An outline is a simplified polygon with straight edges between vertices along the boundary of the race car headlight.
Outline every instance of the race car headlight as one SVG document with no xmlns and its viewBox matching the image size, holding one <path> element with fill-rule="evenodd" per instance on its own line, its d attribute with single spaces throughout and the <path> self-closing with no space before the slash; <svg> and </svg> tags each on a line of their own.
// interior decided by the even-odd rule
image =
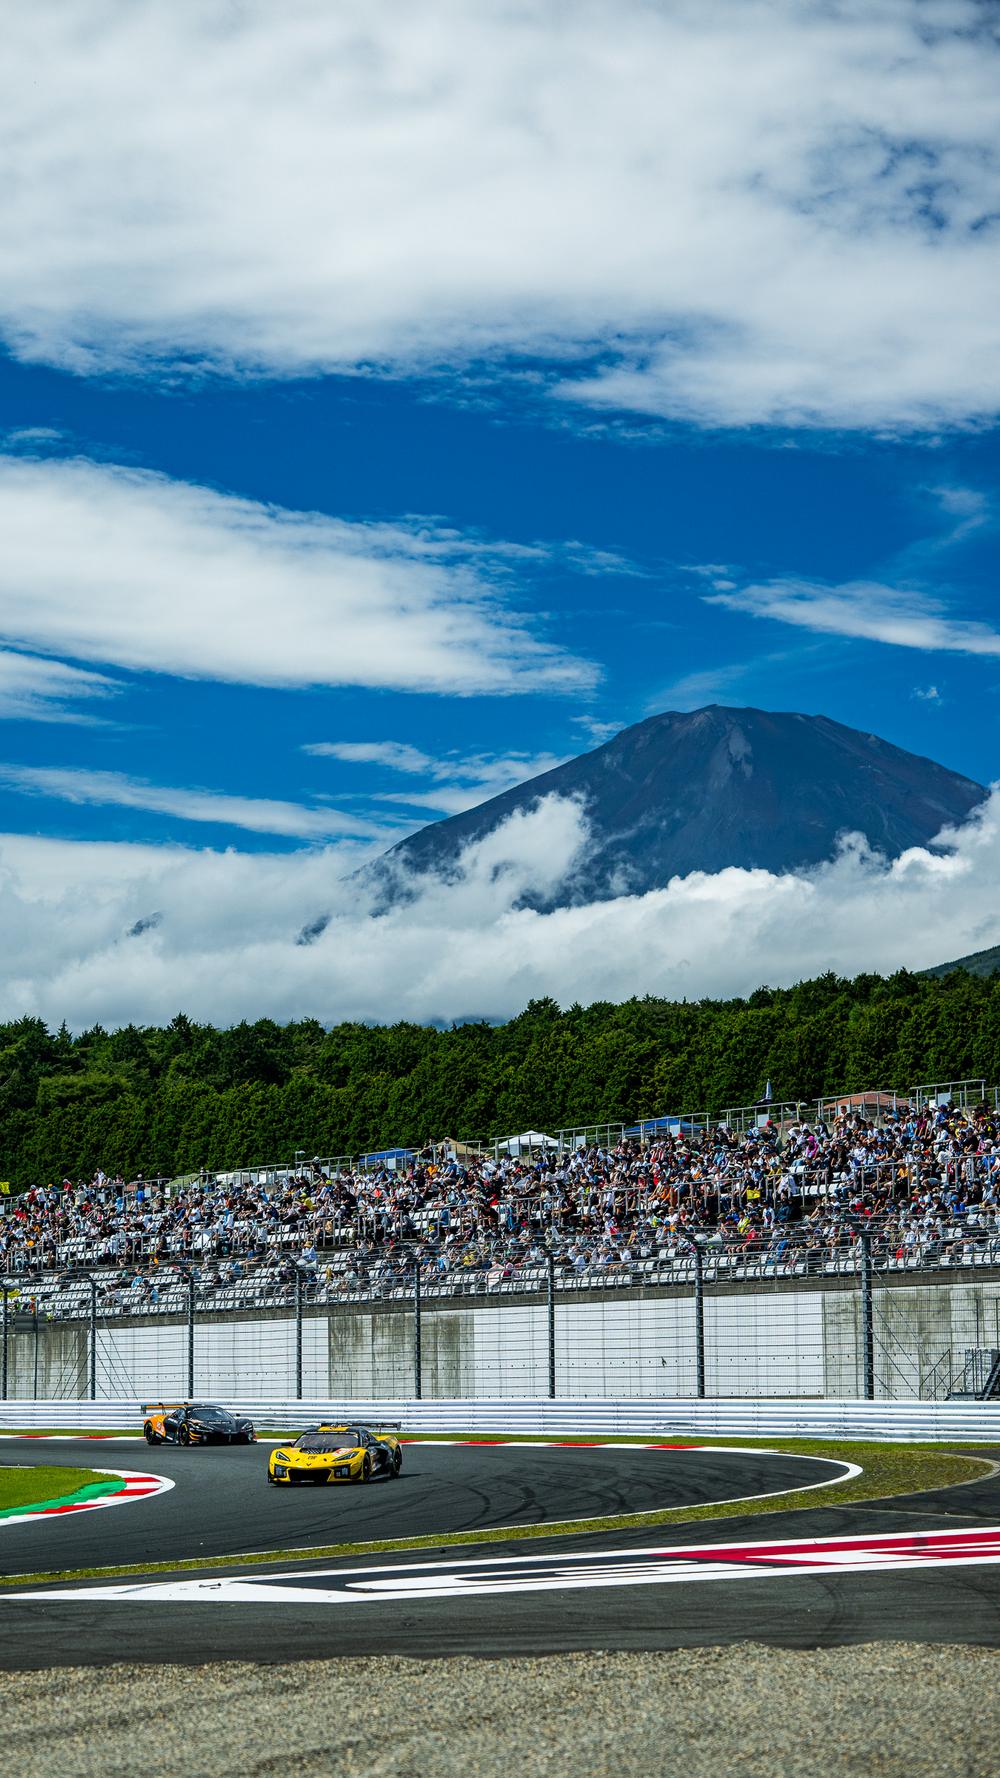
<svg viewBox="0 0 1000 1778">
<path fill-rule="evenodd" d="M 274 1455 L 274 1460 L 275 1464 L 286 1464 L 290 1461 L 289 1454 L 282 1452 L 276 1452 Z"/>
<path fill-rule="evenodd" d="M 276 1463 L 273 1468 L 273 1475 L 280 1477 L 285 1477 L 288 1473 L 287 1467 Z"/>
</svg>

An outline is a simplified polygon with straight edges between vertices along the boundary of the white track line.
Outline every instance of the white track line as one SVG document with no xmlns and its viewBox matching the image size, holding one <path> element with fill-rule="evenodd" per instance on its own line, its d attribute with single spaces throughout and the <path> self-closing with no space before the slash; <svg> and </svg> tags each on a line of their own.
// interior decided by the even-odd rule
<svg viewBox="0 0 1000 1778">
<path fill-rule="evenodd" d="M 583 1553 L 562 1560 L 551 1557 L 506 1557 L 397 1566 L 310 1571 L 310 1578 L 329 1581 L 327 1586 L 303 1585 L 302 1574 L 280 1574 L 266 1580 L 214 1578 L 0 1594 L 26 1602 L 51 1599 L 132 1603 L 215 1603 L 323 1607 L 378 1603 L 393 1604 L 527 1592 L 617 1588 L 647 1585 L 877 1573 L 912 1573 L 929 1568 L 1000 1564 L 1000 1526 L 924 1533 L 908 1532 L 827 1538 Z"/>
</svg>

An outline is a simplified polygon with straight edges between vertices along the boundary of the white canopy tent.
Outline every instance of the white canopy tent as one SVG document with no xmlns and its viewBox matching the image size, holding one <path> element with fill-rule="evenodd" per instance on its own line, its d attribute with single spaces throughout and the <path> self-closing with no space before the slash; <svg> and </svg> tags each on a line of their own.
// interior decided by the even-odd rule
<svg viewBox="0 0 1000 1778">
<path fill-rule="evenodd" d="M 544 1133 L 530 1130 L 495 1143 L 496 1153 L 518 1157 L 526 1154 L 557 1150 L 559 1145 L 556 1139 Z"/>
</svg>

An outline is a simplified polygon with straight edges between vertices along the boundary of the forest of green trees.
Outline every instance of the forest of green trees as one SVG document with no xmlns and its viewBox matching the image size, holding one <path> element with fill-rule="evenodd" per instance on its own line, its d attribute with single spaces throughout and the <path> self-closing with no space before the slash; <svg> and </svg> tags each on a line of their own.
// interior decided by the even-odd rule
<svg viewBox="0 0 1000 1778">
<path fill-rule="evenodd" d="M 903 972 L 888 979 L 865 975 L 848 982 L 829 974 L 785 990 L 759 989 L 746 999 L 677 1003 L 655 998 L 560 1008 L 551 1000 L 537 1000 L 503 1026 L 469 1023 L 442 1030 L 403 1022 L 390 1027 L 344 1024 L 327 1029 L 312 1019 L 280 1026 L 266 1019 L 217 1030 L 178 1014 L 167 1027 L 53 1033 L 34 1017 L 0 1025 L 0 1174 L 14 1189 L 64 1177 L 89 1178 L 97 1166 L 134 1177 L 291 1159 L 296 1149 L 322 1155 L 352 1155 L 390 1145 L 500 1136 L 530 1127 L 550 1130 L 596 1121 L 722 1109 L 754 1101 L 770 1078 L 776 1098 L 806 1100 L 825 1093 L 973 1078 L 1000 1083 L 1000 975 L 982 979 L 959 971 L 939 981 Z"/>
</svg>

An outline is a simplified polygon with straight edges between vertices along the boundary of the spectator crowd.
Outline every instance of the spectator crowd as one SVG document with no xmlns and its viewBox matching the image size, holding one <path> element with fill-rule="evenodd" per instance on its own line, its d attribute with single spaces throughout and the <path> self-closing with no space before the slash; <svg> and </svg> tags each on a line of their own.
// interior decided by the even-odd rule
<svg viewBox="0 0 1000 1778">
<path fill-rule="evenodd" d="M 937 1264 L 964 1256 L 1000 1260 L 1000 1114 L 988 1107 L 860 1105 L 809 1120 L 762 1117 L 747 1131 L 724 1126 L 685 1127 L 562 1151 L 550 1146 L 522 1155 L 427 1154 L 394 1169 L 386 1165 L 329 1174 L 317 1163 L 277 1173 L 246 1172 L 176 1184 L 95 1177 L 36 1186 L 8 1202 L 0 1224 L 0 1270 L 22 1294 L 71 1289 L 85 1272 L 95 1279 L 100 1302 L 119 1311 L 165 1308 L 179 1285 L 192 1280 L 203 1303 L 229 1306 L 248 1297 L 280 1301 L 305 1288 L 311 1300 L 333 1301 L 412 1288 L 416 1269 L 426 1290 L 486 1289 L 523 1282 L 534 1287 L 551 1257 L 560 1278 L 610 1284 L 640 1273 L 649 1279 L 701 1249 L 707 1260 L 783 1273 L 810 1271 L 855 1254 L 866 1231 L 876 1264 Z"/>
</svg>

